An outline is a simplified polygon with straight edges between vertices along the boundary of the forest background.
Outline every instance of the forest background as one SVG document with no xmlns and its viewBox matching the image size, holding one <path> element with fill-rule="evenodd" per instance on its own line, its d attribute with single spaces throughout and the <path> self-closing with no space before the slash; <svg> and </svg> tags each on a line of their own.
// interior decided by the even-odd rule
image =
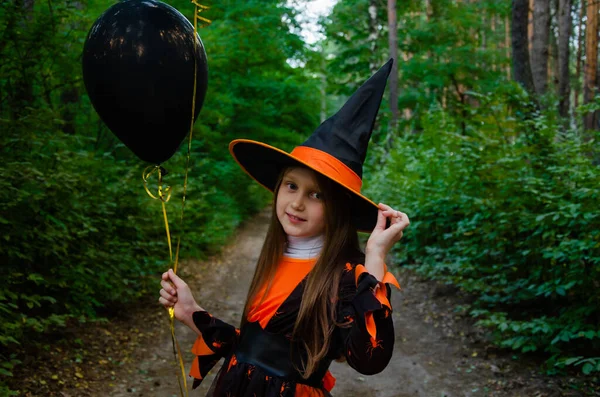
<svg viewBox="0 0 600 397">
<path fill-rule="evenodd" d="M 269 194 L 241 172 L 226 150 L 230 140 L 241 137 L 260 140 L 290 151 L 338 108 L 357 87 L 390 57 L 397 59 L 373 135 L 366 164 L 364 193 L 408 213 L 413 223 L 395 253 L 399 265 L 457 287 L 473 296 L 469 303 L 456 309 L 475 317 L 499 347 L 544 356 L 544 371 L 550 374 L 572 369 L 588 374 L 600 372 L 600 153 L 598 149 L 598 2 L 590 0 L 407 0 L 342 0 L 320 22 L 325 37 L 313 46 L 303 42 L 294 1 L 203 1 L 210 9 L 202 14 L 213 23 L 198 30 L 209 58 L 209 85 L 204 106 L 195 125 L 184 223 L 171 222 L 174 235 L 183 235 L 181 258 L 201 258 L 218 252 L 240 223 L 269 203 Z M 117 315 L 119 306 L 156 294 L 156 277 L 170 265 L 160 205 L 144 193 L 141 177 L 144 165 L 101 123 L 84 90 L 81 68 L 82 47 L 91 24 L 114 0 L 62 1 L 11 0 L 0 3 L 0 173 L 0 257 L 4 278 L 0 290 L 0 393 L 5 393 L 14 368 L 22 364 L 23 354 L 46 347 L 45 338 L 72 323 L 84 323 Z M 175 197 L 181 197 L 186 145 L 164 165 Z M 193 6 L 185 0 L 167 2 L 192 20 Z M 177 199 L 168 203 L 176 220 Z"/>
</svg>

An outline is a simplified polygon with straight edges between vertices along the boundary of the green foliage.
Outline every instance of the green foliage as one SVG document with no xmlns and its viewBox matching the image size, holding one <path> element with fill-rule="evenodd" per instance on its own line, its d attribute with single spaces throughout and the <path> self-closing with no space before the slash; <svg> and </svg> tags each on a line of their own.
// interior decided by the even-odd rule
<svg viewBox="0 0 600 397">
<path fill-rule="evenodd" d="M 398 39 L 398 85 L 399 129 L 388 131 L 390 114 L 385 97 L 371 142 L 364 178 L 366 189 L 372 196 L 406 210 L 412 221 L 399 254 L 401 261 L 418 270 L 422 275 L 456 285 L 476 298 L 468 308 L 499 346 L 523 352 L 540 352 L 548 355 L 547 368 L 578 367 L 585 373 L 597 370 L 598 359 L 591 352 L 600 347 L 600 296 L 597 292 L 600 269 L 600 220 L 597 210 L 600 176 L 593 132 L 583 132 L 580 124 L 565 132 L 566 123 L 550 110 L 536 115 L 525 91 L 510 82 L 509 32 L 510 2 L 495 1 L 459 2 L 442 0 L 433 2 L 409 1 L 397 3 Z M 387 57 L 387 18 L 385 2 L 356 0 L 338 2 L 324 24 L 328 90 L 335 94 L 348 95 Z M 545 109 L 557 109 L 558 99 L 551 93 L 540 102 Z M 598 101 L 579 108 L 577 115 L 598 109 Z M 375 5 L 375 14 L 368 13 L 371 5 Z"/>
<path fill-rule="evenodd" d="M 582 356 L 576 356 L 578 357 L 563 358 L 559 359 L 554 365 L 555 367 L 562 368 L 570 365 L 577 366 L 581 366 L 581 370 L 585 375 L 589 375 L 593 372 L 600 372 L 600 357 L 596 357 L 586 358 Z"/>
<path fill-rule="evenodd" d="M 432 1 L 405 1 L 397 3 L 398 43 L 399 59 L 396 60 L 399 72 L 398 109 L 410 109 L 412 117 L 400 121 L 401 126 L 418 132 L 424 127 L 420 123 L 424 114 L 429 112 L 432 105 L 439 103 L 455 121 L 464 135 L 468 126 L 473 127 L 473 112 L 487 112 L 486 104 L 481 104 L 479 96 L 502 89 L 506 82 L 506 72 L 510 64 L 504 44 L 504 30 L 499 26 L 490 30 L 491 21 L 503 21 L 510 15 L 510 3 L 491 0 L 472 2 L 459 2 L 447 0 Z M 351 0 L 337 3 L 332 13 L 324 22 L 324 30 L 327 36 L 324 43 L 327 53 L 328 91 L 336 94 L 349 95 L 378 67 L 389 58 L 388 41 L 387 9 L 385 1 Z M 373 134 L 373 143 L 382 145 L 386 136 L 396 132 L 387 130 L 389 117 L 387 94 L 382 102 L 378 126 Z M 369 5 L 376 4 L 375 23 L 370 19 Z M 500 115 L 487 114 L 492 118 Z"/>
<path fill-rule="evenodd" d="M 4 325 L 1 336 L 3 345 L 18 343 L 26 332 L 45 332 L 57 326 L 63 326 L 68 319 L 84 316 L 93 318 L 98 307 L 132 300 L 143 294 L 150 277 L 164 264 L 166 245 L 158 227 L 160 219 L 142 194 L 139 172 L 122 162 L 113 162 L 110 158 L 80 149 L 86 140 L 76 136 L 58 134 L 53 136 L 48 130 L 41 134 L 25 158 L 20 151 L 3 153 L 5 161 L 1 167 L 4 177 L 0 183 L 3 243 L 0 252 L 6 272 L 6 279 L 0 294 L 0 315 Z M 18 134 L 19 127 L 11 130 Z"/>
<path fill-rule="evenodd" d="M 398 253 L 403 263 L 410 263 L 420 274 L 454 284 L 477 298 L 471 307 L 471 314 L 479 319 L 479 324 L 489 329 L 494 340 L 499 346 L 523 352 L 541 351 L 551 355 L 548 365 L 578 365 L 586 373 L 598 370 L 598 358 L 589 355 L 600 348 L 600 297 L 598 293 L 600 274 L 600 216 L 597 203 L 600 197 L 600 170 L 593 163 L 593 141 L 585 142 L 576 131 L 556 132 L 561 129 L 551 114 L 541 114 L 532 120 L 518 123 L 509 119 L 487 129 L 490 113 L 502 111 L 515 98 L 498 93 L 485 100 L 496 105 L 472 115 L 471 124 L 481 123 L 481 128 L 467 128 L 464 135 L 455 119 L 445 111 L 435 106 L 420 120 L 424 130 L 418 134 L 408 134 L 395 140 L 394 147 L 382 168 L 371 177 L 370 192 L 407 210 L 412 223 L 402 251 Z"/>
<path fill-rule="evenodd" d="M 6 2 L 0 5 L 0 51 L 3 61 L 0 67 L 0 150 L 3 156 L 0 185 L 0 258 L 5 276 L 0 292 L 0 315 L 1 377 L 9 377 L 26 340 L 29 346 L 43 342 L 43 336 L 73 322 L 84 322 L 110 315 L 116 307 L 157 292 L 158 275 L 169 267 L 169 254 L 160 200 L 153 200 L 145 193 L 141 177 L 144 165 L 109 132 L 93 110 L 82 83 L 80 59 L 85 37 L 94 20 L 115 1 L 98 0 L 85 3 L 37 3 L 30 9 L 20 2 Z M 202 14 L 214 22 L 199 31 L 209 58 L 209 89 L 193 135 L 183 221 L 181 215 L 187 141 L 164 166 L 168 172 L 162 183 L 173 186 L 173 196 L 166 205 L 174 250 L 177 237 L 181 237 L 181 258 L 201 258 L 219 251 L 241 222 L 268 204 L 271 194 L 248 177 L 228 154 L 228 143 L 235 138 L 257 139 L 287 149 L 309 134 L 318 122 L 315 80 L 306 73 L 287 64 L 289 59 L 303 60 L 305 49 L 298 35 L 293 11 L 277 1 L 226 2 L 212 5 L 211 10 Z M 181 0 L 168 3 L 192 18 L 193 4 Z M 148 189 L 156 193 L 156 179 L 150 178 Z"/>
</svg>

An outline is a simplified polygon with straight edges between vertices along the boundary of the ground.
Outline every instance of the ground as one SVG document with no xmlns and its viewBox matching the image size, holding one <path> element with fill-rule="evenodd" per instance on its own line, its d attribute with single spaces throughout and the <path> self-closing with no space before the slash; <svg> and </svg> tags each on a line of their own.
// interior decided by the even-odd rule
<svg viewBox="0 0 600 397">
<path fill-rule="evenodd" d="M 454 309 L 464 298 L 458 291 L 418 277 L 413 273 L 398 266 L 395 271 L 403 290 L 393 292 L 392 302 L 396 339 L 393 357 L 387 368 L 380 374 L 369 376 L 359 374 L 345 364 L 333 363 L 330 371 L 338 379 L 332 395 L 354 397 L 465 397 L 469 396 L 510 397 L 532 397 L 587 396 L 600 395 L 593 383 L 593 378 L 584 379 L 567 375 L 552 377 L 539 373 L 539 360 L 529 357 L 525 358 L 497 350 L 486 340 L 485 332 L 473 325 L 473 320 L 456 313 Z M 24 396 L 96 397 L 101 396 L 127 397 L 142 396 L 181 397 L 177 380 L 179 369 L 174 357 L 167 312 L 158 302 L 158 276 L 156 295 L 134 307 L 125 307 L 108 323 L 95 323 L 65 329 L 61 336 L 66 338 L 49 341 L 47 351 L 27 352 L 25 361 L 16 372 L 11 387 Z M 188 261 L 181 264 L 179 274 L 191 287 L 198 302 L 215 316 L 233 324 L 238 324 L 246 293 L 268 224 L 268 212 L 263 212 L 246 223 L 238 232 L 232 243 L 218 256 L 206 261 Z M 196 335 L 180 324 L 176 324 L 175 334 L 182 351 L 187 373 L 192 359 L 190 350 Z M 199 388 L 190 392 L 189 396 L 204 396 L 219 363 Z"/>
</svg>

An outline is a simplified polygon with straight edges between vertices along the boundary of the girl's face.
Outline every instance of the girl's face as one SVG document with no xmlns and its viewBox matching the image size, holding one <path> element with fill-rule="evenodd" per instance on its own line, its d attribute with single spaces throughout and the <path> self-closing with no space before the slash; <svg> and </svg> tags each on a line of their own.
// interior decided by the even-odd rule
<svg viewBox="0 0 600 397">
<path fill-rule="evenodd" d="M 276 198 L 276 214 L 286 234 L 290 236 L 299 237 L 312 237 L 323 233 L 325 228 L 324 204 L 322 195 L 320 191 L 313 171 L 305 168 L 292 168 L 286 172 L 284 176 Z"/>
</svg>

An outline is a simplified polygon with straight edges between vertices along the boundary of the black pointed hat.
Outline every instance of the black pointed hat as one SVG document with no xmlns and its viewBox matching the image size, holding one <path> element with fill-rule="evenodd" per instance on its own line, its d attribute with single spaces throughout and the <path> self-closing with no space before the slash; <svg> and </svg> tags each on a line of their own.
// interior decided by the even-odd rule
<svg viewBox="0 0 600 397">
<path fill-rule="evenodd" d="M 299 166 L 307 167 L 327 177 L 351 192 L 351 203 L 353 210 L 354 223 L 359 231 L 371 232 L 376 224 L 378 207 L 375 203 L 361 194 L 362 178 L 362 169 L 373 128 L 394 59 L 390 59 L 354 93 L 337 113 L 322 123 L 304 143 L 297 147 L 290 153 L 257 141 L 238 139 L 231 142 L 229 148 L 232 155 L 245 172 L 267 189 L 273 192 L 281 170 L 288 167 Z"/>
</svg>

